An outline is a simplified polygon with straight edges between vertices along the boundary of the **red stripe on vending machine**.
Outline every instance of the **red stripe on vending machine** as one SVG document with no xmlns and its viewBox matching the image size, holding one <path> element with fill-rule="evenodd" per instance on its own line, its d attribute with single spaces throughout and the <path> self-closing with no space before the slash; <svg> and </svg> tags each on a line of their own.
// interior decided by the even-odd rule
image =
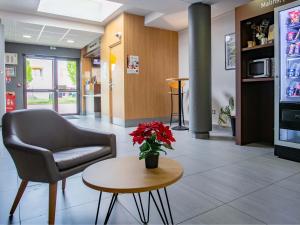
<svg viewBox="0 0 300 225">
<path fill-rule="evenodd" d="M 15 92 L 6 92 L 6 112 L 10 112 L 16 110 L 16 96 Z"/>
</svg>

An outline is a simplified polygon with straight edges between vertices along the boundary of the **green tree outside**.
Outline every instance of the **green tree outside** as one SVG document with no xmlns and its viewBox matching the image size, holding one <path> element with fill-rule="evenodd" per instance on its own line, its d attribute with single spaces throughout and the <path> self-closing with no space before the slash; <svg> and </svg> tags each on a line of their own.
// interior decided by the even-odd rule
<svg viewBox="0 0 300 225">
<path fill-rule="evenodd" d="M 68 61 L 67 66 L 68 74 L 73 85 L 76 85 L 76 72 L 77 74 L 76 62 L 74 61 Z"/>
<path fill-rule="evenodd" d="M 26 59 L 26 77 L 27 85 L 29 85 L 32 81 L 33 80 L 32 73 L 32 68 L 30 64 L 30 61 Z"/>
</svg>

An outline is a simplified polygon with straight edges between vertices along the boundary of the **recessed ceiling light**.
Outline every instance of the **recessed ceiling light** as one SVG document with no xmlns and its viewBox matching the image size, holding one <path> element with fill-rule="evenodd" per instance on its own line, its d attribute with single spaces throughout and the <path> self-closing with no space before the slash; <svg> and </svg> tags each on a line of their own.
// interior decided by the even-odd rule
<svg viewBox="0 0 300 225">
<path fill-rule="evenodd" d="M 70 39 L 66 41 L 68 42 L 66 43 L 72 43 L 70 44 L 75 43 L 75 41 Z"/>
<path fill-rule="evenodd" d="M 26 38 L 29 39 L 33 37 L 30 35 L 23 34 L 23 38 Z"/>
</svg>

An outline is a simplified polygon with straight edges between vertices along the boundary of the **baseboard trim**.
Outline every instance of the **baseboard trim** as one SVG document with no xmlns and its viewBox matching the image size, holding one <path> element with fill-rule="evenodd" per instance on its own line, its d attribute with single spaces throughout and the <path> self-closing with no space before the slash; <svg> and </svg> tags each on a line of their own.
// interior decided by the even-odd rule
<svg viewBox="0 0 300 225">
<path fill-rule="evenodd" d="M 159 121 L 164 123 L 169 124 L 170 120 L 170 117 L 164 117 L 146 118 L 137 119 L 125 120 L 120 118 L 114 117 L 112 120 L 112 124 L 120 126 L 127 128 L 128 127 L 135 127 L 139 125 L 137 124 L 154 121 Z M 111 122 L 110 117 L 106 115 L 101 115 L 101 120 L 104 122 Z M 172 125 L 175 125 L 177 122 L 178 124 L 178 119 L 175 118 L 172 123 Z M 189 121 L 185 121 L 185 125 L 188 125 Z"/>
<path fill-rule="evenodd" d="M 112 120 L 112 124 L 124 127 L 126 127 L 126 124 L 124 119 L 113 117 Z"/>
<path fill-rule="evenodd" d="M 212 124 L 212 129 L 215 130 L 231 130 L 231 127 L 229 126 L 221 126 L 216 124 Z"/>
<path fill-rule="evenodd" d="M 154 121 L 159 121 L 164 123 L 168 123 L 170 122 L 170 118 L 168 117 L 161 117 L 159 118 L 147 118 L 137 119 L 129 120 L 125 120 L 125 127 L 134 127 L 136 126 L 140 123 L 142 123 Z"/>
<path fill-rule="evenodd" d="M 155 118 L 146 118 L 136 119 L 126 120 L 119 118 L 113 118 L 112 123 L 115 125 L 121 126 L 126 128 L 129 127 L 135 127 L 139 125 L 137 124 L 148 122 L 155 121 L 159 121 L 164 123 L 168 123 L 170 122 L 170 118 L 168 117 L 159 117 Z M 102 117 L 102 120 L 105 121 L 109 121 L 109 117 L 106 118 Z M 175 123 L 178 121 L 174 120 L 173 123 Z"/>
<path fill-rule="evenodd" d="M 100 118 L 101 117 L 101 113 L 99 112 L 95 112 L 94 115 L 95 117 Z"/>
</svg>

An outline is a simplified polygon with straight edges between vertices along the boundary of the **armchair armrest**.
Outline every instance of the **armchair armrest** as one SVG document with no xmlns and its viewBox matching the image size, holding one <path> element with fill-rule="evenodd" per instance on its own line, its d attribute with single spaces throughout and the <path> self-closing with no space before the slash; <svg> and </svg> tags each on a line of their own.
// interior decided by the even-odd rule
<svg viewBox="0 0 300 225">
<path fill-rule="evenodd" d="M 111 147 L 113 156 L 116 156 L 116 135 L 112 133 L 100 132 L 99 132 L 92 130 L 76 127 L 76 129 L 73 135 L 74 140 L 73 141 L 76 147 L 77 146 L 89 146 L 94 145 L 107 146 Z"/>
<path fill-rule="evenodd" d="M 61 179 L 59 172 L 54 160 L 53 155 L 51 151 L 40 147 L 27 144 L 21 141 L 16 135 L 11 135 L 5 139 L 5 145 L 9 151 L 15 163 L 19 176 L 24 180 L 39 182 L 44 182 L 51 183 L 56 182 Z"/>
</svg>

